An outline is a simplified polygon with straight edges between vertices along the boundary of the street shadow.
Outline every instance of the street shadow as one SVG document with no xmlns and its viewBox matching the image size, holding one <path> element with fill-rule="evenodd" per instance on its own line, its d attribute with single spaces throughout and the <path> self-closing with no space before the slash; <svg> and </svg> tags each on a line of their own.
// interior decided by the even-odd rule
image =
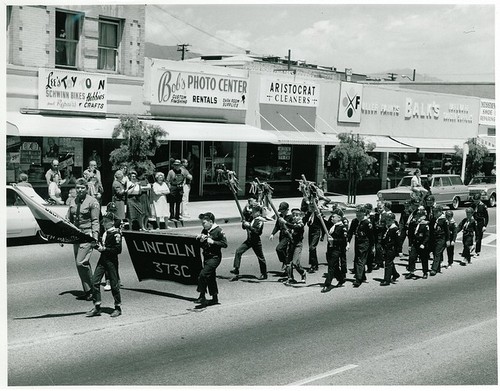
<svg viewBox="0 0 500 391">
<path fill-rule="evenodd" d="M 24 317 L 14 317 L 13 320 L 21 320 L 36 319 L 53 318 L 57 318 L 70 316 L 81 315 L 85 314 L 88 311 L 82 311 L 84 312 L 78 312 L 65 313 L 57 314 L 47 314 L 34 316 Z"/>
<path fill-rule="evenodd" d="M 69 294 L 75 297 L 78 297 L 83 295 L 86 293 L 82 290 L 69 290 L 71 291 L 66 291 L 59 293 L 60 296 L 64 295 Z"/>
<path fill-rule="evenodd" d="M 166 292 L 163 292 L 150 289 L 134 288 L 120 288 L 120 290 L 125 290 L 154 295 L 172 298 L 187 301 L 192 301 L 196 300 L 196 298 L 188 297 L 183 296 Z"/>
</svg>

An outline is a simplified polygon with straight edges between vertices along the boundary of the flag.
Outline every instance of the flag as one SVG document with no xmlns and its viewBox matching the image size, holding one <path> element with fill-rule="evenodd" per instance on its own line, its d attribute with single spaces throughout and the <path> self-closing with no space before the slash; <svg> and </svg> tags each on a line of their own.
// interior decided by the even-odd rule
<svg viewBox="0 0 500 391">
<path fill-rule="evenodd" d="M 42 200 L 34 190 L 34 189 L 26 187 L 19 187 L 13 184 L 13 188 L 30 209 L 41 230 L 43 233 L 43 238 L 50 242 L 69 243 L 82 243 L 96 241 L 93 237 L 85 233 L 79 229 L 69 221 L 42 205 L 38 200 Z"/>
</svg>

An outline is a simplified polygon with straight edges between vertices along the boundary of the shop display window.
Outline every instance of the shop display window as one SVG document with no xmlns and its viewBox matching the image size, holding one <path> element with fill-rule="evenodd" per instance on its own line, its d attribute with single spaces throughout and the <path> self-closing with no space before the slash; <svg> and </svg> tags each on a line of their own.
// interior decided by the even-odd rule
<svg viewBox="0 0 500 391">
<path fill-rule="evenodd" d="M 292 146 L 284 145 L 278 146 L 270 144 L 265 144 L 249 143 L 247 153 L 247 170 L 246 174 L 247 178 L 258 178 L 264 181 L 290 181 L 291 179 Z"/>
<path fill-rule="evenodd" d="M 217 181 L 217 170 L 225 167 L 227 170 L 234 170 L 235 164 L 235 146 L 233 142 L 219 142 L 205 141 L 203 147 L 203 175 L 205 184 L 216 183 Z"/>
</svg>

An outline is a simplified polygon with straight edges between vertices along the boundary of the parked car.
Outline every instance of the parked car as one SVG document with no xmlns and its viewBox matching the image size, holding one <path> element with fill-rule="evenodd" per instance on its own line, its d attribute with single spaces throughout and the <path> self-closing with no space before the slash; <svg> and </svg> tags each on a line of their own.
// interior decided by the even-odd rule
<svg viewBox="0 0 500 391">
<path fill-rule="evenodd" d="M 481 194 L 481 200 L 486 203 L 491 207 L 496 206 L 496 176 L 484 176 L 480 177 L 473 177 L 468 186 L 469 190 L 470 199 L 472 199 L 473 195 L 477 193 Z"/>
<path fill-rule="evenodd" d="M 435 198 L 437 204 L 448 205 L 453 209 L 457 209 L 460 204 L 469 200 L 469 189 L 462 181 L 459 175 L 443 174 L 431 174 L 421 176 L 422 185 L 425 186 L 429 185 L 431 193 Z M 382 201 L 390 201 L 395 205 L 402 205 L 406 200 L 410 200 L 410 196 L 411 190 L 410 186 L 412 176 L 405 176 L 400 181 L 397 187 L 390 189 L 381 190 L 377 194 L 378 199 Z"/>
<path fill-rule="evenodd" d="M 7 185 L 6 190 L 6 203 L 7 225 L 7 239 L 15 238 L 28 237 L 40 235 L 40 228 L 28 206 L 10 185 Z M 51 205 L 39 195 L 36 192 L 33 188 L 27 187 L 23 187 L 21 190 L 31 198 L 61 216 L 65 218 L 69 206 L 63 205 Z"/>
</svg>

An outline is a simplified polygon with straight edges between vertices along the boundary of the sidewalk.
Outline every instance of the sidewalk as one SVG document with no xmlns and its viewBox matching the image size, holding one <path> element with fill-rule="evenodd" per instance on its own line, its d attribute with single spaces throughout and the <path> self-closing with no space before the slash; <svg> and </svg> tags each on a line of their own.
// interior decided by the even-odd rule
<svg viewBox="0 0 500 391">
<path fill-rule="evenodd" d="M 215 216 L 217 224 L 232 223 L 237 222 L 241 220 L 237 206 L 234 200 L 212 201 L 203 201 L 189 202 L 188 205 L 189 218 L 184 218 L 183 222 L 185 227 L 196 226 L 200 225 L 198 218 L 199 213 L 212 212 Z M 328 197 L 334 202 L 339 203 L 342 209 L 349 213 L 354 213 L 354 205 L 347 205 L 347 195 L 329 196 Z M 277 209 L 281 202 L 285 201 L 291 206 L 289 208 L 300 207 L 301 203 L 302 197 L 298 197 L 280 198 L 273 198 L 273 203 Z M 371 203 L 375 206 L 378 199 L 374 193 L 370 195 L 364 195 L 356 196 L 356 204 L 360 204 Z M 239 202 L 242 208 L 246 205 L 246 199 L 240 199 Z M 172 227 L 175 225 L 171 222 L 168 224 Z M 272 209 L 270 214 L 273 214 Z"/>
</svg>

